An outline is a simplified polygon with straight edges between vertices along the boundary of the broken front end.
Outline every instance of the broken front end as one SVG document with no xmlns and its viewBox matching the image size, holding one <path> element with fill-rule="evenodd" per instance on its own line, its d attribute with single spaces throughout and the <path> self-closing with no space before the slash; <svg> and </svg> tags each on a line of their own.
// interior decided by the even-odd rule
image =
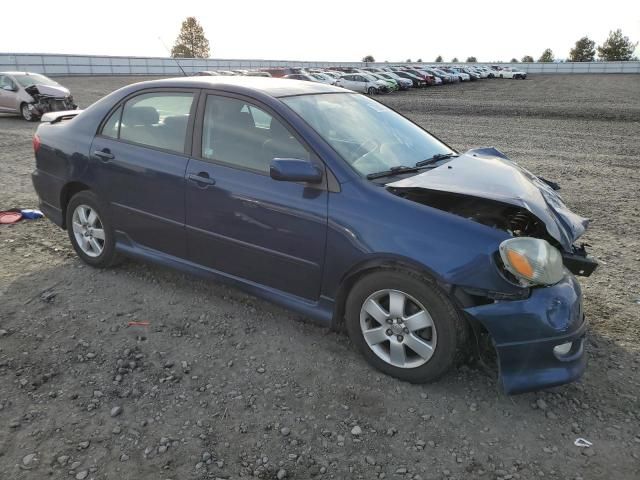
<svg viewBox="0 0 640 480">
<path fill-rule="evenodd" d="M 66 89 L 52 87 L 40 85 L 33 85 L 25 88 L 25 91 L 33 98 L 33 102 L 28 103 L 29 110 L 34 117 L 39 117 L 48 112 L 76 110 L 78 107 L 73 98 Z"/>
<path fill-rule="evenodd" d="M 589 276 L 596 268 L 598 263 L 587 254 L 584 244 L 576 243 L 590 222 L 568 209 L 557 192 L 559 185 L 531 174 L 492 147 L 470 151 L 419 175 L 386 184 L 388 191 L 405 199 L 447 212 L 507 233 L 510 238 L 497 245 L 492 262 L 506 281 L 520 289 L 518 294 L 488 291 L 463 285 L 464 280 L 453 288 L 463 310 L 479 339 L 489 339 L 497 353 L 501 381 L 506 393 L 519 393 L 566 383 L 578 378 L 585 369 L 584 339 L 587 325 L 583 311 L 581 287 L 573 275 Z"/>
</svg>

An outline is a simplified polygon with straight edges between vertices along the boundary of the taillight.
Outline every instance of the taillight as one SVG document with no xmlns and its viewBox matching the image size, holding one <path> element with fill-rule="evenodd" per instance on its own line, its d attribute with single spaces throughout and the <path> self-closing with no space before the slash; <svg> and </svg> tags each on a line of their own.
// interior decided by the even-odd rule
<svg viewBox="0 0 640 480">
<path fill-rule="evenodd" d="M 34 134 L 32 142 L 34 151 L 34 153 L 37 153 L 41 145 L 41 142 L 39 136 L 36 134 Z"/>
</svg>

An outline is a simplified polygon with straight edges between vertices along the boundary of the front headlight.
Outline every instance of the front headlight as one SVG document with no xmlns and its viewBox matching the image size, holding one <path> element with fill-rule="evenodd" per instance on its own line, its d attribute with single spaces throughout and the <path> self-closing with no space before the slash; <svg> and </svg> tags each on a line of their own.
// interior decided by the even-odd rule
<svg viewBox="0 0 640 480">
<path fill-rule="evenodd" d="M 560 281 L 564 275 L 562 255 L 557 249 L 544 240 L 530 237 L 519 237 L 509 239 L 502 242 L 499 247 L 499 253 L 506 269 L 518 278 L 523 285 L 528 286 L 536 284 L 545 285 L 551 285 Z"/>
</svg>

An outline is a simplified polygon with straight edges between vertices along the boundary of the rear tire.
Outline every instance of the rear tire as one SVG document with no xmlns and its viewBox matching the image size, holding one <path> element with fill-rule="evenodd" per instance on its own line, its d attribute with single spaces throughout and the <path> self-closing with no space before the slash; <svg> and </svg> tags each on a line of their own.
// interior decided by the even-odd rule
<svg viewBox="0 0 640 480">
<path fill-rule="evenodd" d="M 348 296 L 345 311 L 346 327 L 351 340 L 369 363 L 383 373 L 411 383 L 425 383 L 434 381 L 444 374 L 454 365 L 459 354 L 459 346 L 463 344 L 466 334 L 465 324 L 454 305 L 432 279 L 407 270 L 389 269 L 376 271 L 364 277 L 355 284 Z M 373 310 L 375 317 L 368 312 Z"/>
<path fill-rule="evenodd" d="M 69 202 L 66 209 L 66 227 L 72 246 L 80 258 L 89 265 L 98 268 L 106 268 L 114 265 L 121 259 L 115 250 L 115 237 L 111 223 L 106 213 L 106 209 L 95 194 L 87 189 L 74 195 Z"/>
</svg>

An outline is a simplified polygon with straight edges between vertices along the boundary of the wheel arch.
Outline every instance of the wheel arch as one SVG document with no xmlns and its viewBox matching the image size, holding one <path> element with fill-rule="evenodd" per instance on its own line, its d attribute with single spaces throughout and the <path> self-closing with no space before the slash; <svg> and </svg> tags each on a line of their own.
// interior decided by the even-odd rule
<svg viewBox="0 0 640 480">
<path fill-rule="evenodd" d="M 344 317 L 347 298 L 353 286 L 363 277 L 375 271 L 387 269 L 397 269 L 409 271 L 421 276 L 425 276 L 433 280 L 445 293 L 450 294 L 452 286 L 443 281 L 435 272 L 426 266 L 409 258 L 393 255 L 383 255 L 365 259 L 354 265 L 342 276 L 335 296 L 332 328 L 336 330 L 342 329 L 344 322 Z"/>
<path fill-rule="evenodd" d="M 66 221 L 66 212 L 68 204 L 72 197 L 78 193 L 82 191 L 91 190 L 89 186 L 82 182 L 76 181 L 71 181 L 64 185 L 61 191 L 60 196 L 60 207 L 62 212 L 62 216 L 63 222 L 62 228 L 65 229 L 67 228 Z"/>
</svg>

